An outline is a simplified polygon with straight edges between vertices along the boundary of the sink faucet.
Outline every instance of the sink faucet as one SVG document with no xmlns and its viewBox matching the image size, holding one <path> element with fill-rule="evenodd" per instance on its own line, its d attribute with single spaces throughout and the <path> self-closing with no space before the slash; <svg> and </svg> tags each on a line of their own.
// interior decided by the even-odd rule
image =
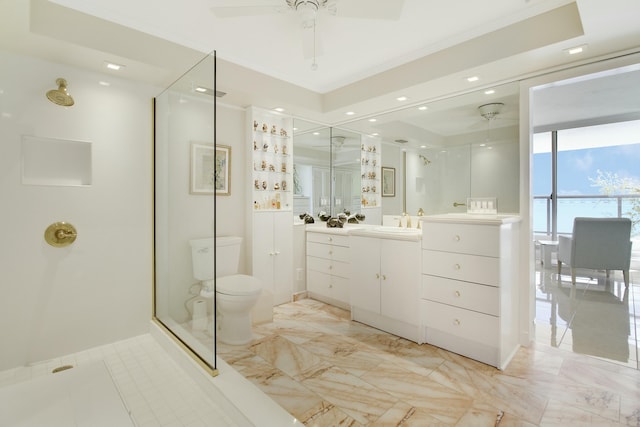
<svg viewBox="0 0 640 427">
<path fill-rule="evenodd" d="M 424 216 L 424 210 L 421 208 L 420 207 L 417 213 L 417 216 Z"/>
</svg>

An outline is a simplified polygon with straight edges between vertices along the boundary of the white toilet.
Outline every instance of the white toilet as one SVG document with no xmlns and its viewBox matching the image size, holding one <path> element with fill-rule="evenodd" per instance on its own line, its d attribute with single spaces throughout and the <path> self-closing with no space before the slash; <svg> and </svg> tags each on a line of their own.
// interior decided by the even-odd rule
<svg viewBox="0 0 640 427">
<path fill-rule="evenodd" d="M 252 337 L 251 322 L 251 310 L 260 296 L 262 289 L 262 284 L 260 280 L 248 275 L 237 274 L 240 255 L 241 237 L 231 236 L 224 236 L 215 238 L 216 248 L 216 260 L 215 290 L 217 310 L 217 336 L 220 341 L 227 344 L 238 345 L 245 344 L 251 341 Z M 214 297 L 214 273 L 213 238 L 191 240 L 193 272 L 195 278 L 202 282 L 201 296 L 207 298 Z"/>
</svg>

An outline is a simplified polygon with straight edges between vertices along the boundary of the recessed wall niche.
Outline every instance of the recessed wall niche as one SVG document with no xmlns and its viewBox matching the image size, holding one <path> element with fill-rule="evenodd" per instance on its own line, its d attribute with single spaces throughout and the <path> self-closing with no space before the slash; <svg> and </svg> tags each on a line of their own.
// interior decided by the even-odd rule
<svg viewBox="0 0 640 427">
<path fill-rule="evenodd" d="M 23 135 L 22 140 L 22 157 L 21 161 L 22 171 L 22 184 L 31 185 L 70 186 L 88 186 L 92 184 L 92 144 L 88 142 L 38 137 Z"/>
</svg>

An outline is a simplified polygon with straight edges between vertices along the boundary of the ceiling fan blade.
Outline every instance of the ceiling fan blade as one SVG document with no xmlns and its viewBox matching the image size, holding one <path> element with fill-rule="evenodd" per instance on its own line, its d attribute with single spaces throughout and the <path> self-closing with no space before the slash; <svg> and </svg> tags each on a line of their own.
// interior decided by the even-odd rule
<svg viewBox="0 0 640 427">
<path fill-rule="evenodd" d="M 335 6 L 337 16 L 352 18 L 389 20 L 398 20 L 401 16 L 404 0 L 378 0 L 374 1 L 368 0 L 339 0 Z"/>
<path fill-rule="evenodd" d="M 215 6 L 210 8 L 214 15 L 220 18 L 267 15 L 267 14 L 282 13 L 289 11 L 290 9 L 284 0 L 232 0 L 218 0 Z"/>
</svg>

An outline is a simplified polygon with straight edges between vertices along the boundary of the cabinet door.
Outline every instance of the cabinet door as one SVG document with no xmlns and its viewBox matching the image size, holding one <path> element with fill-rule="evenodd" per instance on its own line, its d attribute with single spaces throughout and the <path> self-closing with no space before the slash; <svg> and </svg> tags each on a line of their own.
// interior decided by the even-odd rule
<svg viewBox="0 0 640 427">
<path fill-rule="evenodd" d="M 419 242 L 413 242 L 381 239 L 380 259 L 381 269 L 380 295 L 381 315 L 411 324 L 418 325 L 419 321 L 419 292 L 421 265 L 421 251 Z"/>
<path fill-rule="evenodd" d="M 264 211 L 266 212 L 256 212 L 253 216 L 253 234 L 252 245 L 253 243 L 252 258 L 253 276 L 261 280 L 264 287 L 274 293 L 274 288 L 273 276 L 274 274 L 274 240 L 273 213 Z"/>
<path fill-rule="evenodd" d="M 293 229 L 291 212 L 273 212 L 273 223 L 272 227 L 273 233 L 273 286 L 274 304 L 278 305 L 283 303 L 290 302 L 293 291 Z"/>
<path fill-rule="evenodd" d="M 351 305 L 379 314 L 380 308 L 380 239 L 357 236 L 350 236 L 351 258 L 351 280 L 350 299 Z"/>
</svg>

